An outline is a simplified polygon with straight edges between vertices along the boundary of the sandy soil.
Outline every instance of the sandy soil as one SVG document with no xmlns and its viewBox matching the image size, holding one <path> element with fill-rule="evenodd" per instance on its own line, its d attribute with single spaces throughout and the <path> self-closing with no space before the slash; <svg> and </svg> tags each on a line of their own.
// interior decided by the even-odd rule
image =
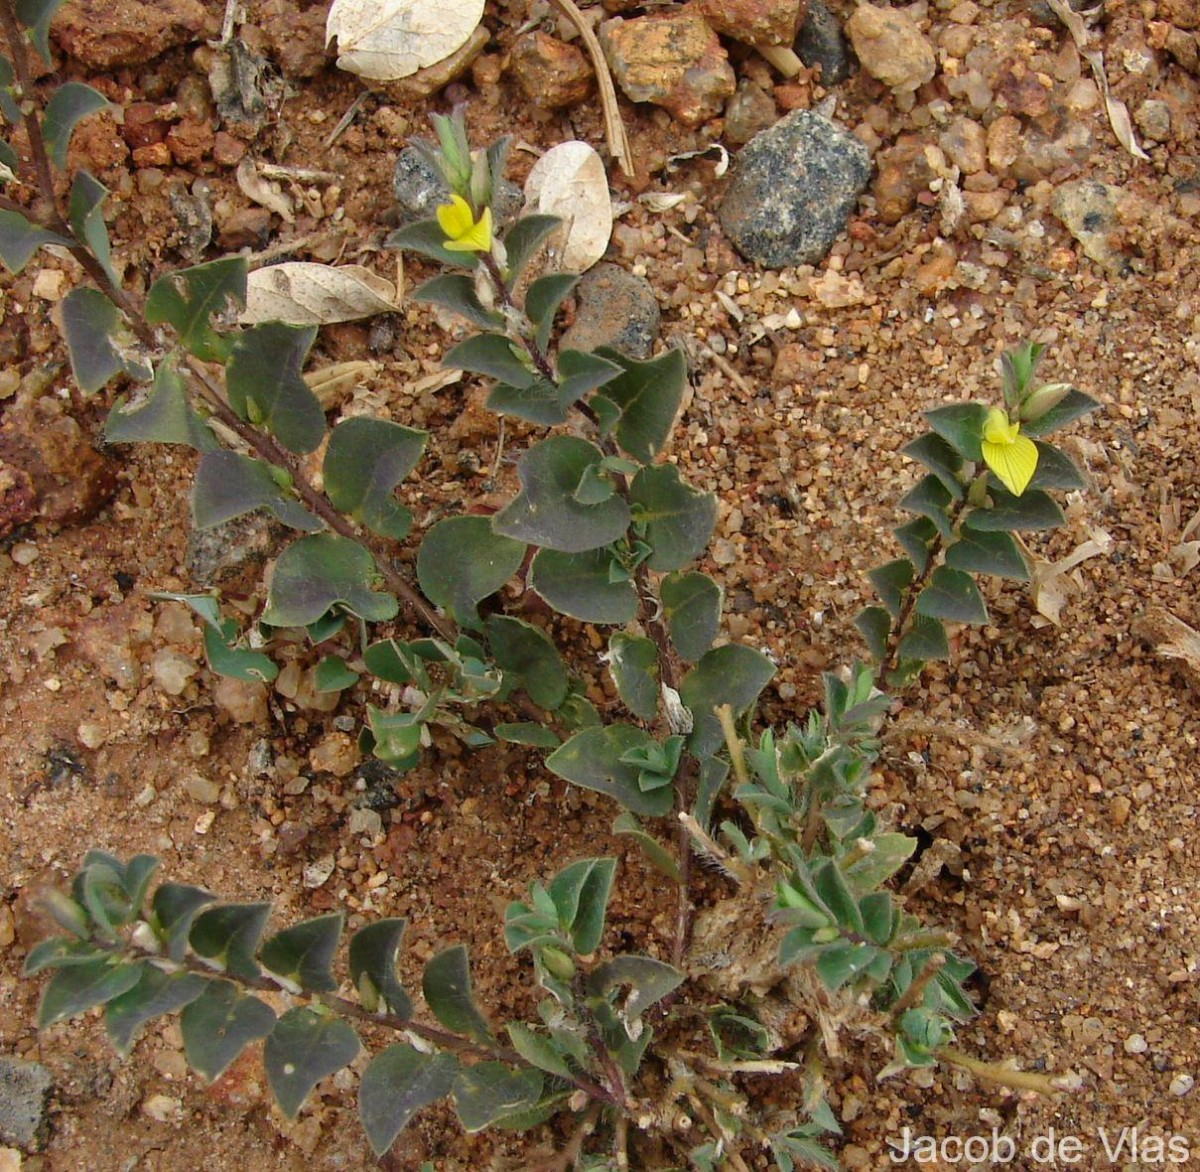
<svg viewBox="0 0 1200 1172">
<path fill-rule="evenodd" d="M 895 222 L 884 222 L 874 186 L 824 266 L 764 274 L 737 259 L 715 223 L 721 184 L 703 159 L 665 174 L 665 158 L 720 136 L 719 120 L 688 132 L 651 107 L 624 106 L 641 178 L 613 183 L 620 200 L 650 189 L 693 193 L 692 203 L 660 214 L 632 201 L 609 255 L 654 282 L 668 336 L 692 340 L 694 392 L 672 446 L 688 477 L 719 491 L 722 517 L 706 568 L 726 586 L 731 637 L 768 649 L 782 665 L 762 704 L 761 721 L 786 722 L 818 698 L 820 672 L 861 652 L 850 620 L 869 593 L 864 571 L 890 555 L 895 502 L 918 473 L 897 451 L 918 429 L 921 409 L 993 392 L 998 353 L 1025 337 L 1052 344 L 1046 371 L 1099 397 L 1105 409 L 1074 429 L 1068 447 L 1087 470 L 1091 489 L 1068 502 L 1069 527 L 1031 546 L 1051 562 L 1093 540 L 1106 550 L 1069 570 L 1059 625 L 1013 585 L 987 588 L 995 627 L 960 632 L 953 663 L 932 667 L 890 730 L 877 804 L 946 860 L 909 893 L 912 908 L 955 931 L 979 966 L 980 1017 L 960 1032 L 961 1049 L 1031 1069 L 1078 1073 L 1079 1090 L 1047 1100 L 1025 1099 L 949 1070 L 877 1083 L 884 1054 L 854 1050 L 831 1072 L 847 1167 L 888 1168 L 887 1142 L 904 1134 L 1012 1136 L 1028 1169 L 1050 1135 L 1080 1138 L 1081 1167 L 1133 1166 L 1128 1150 L 1110 1162 L 1103 1143 L 1175 1135 L 1200 1150 L 1200 1092 L 1179 1093 L 1200 1070 L 1196 674 L 1155 652 L 1146 613 L 1200 626 L 1200 601 L 1180 530 L 1200 508 L 1197 82 L 1162 47 L 1162 27 L 1195 22 L 1187 4 L 1114 2 L 1098 34 L 1114 93 L 1136 112 L 1149 97 L 1170 107 L 1171 132 L 1140 162 L 1119 146 L 1097 101 L 1066 120 L 1087 130 L 1085 149 L 1045 174 L 1016 177 L 987 160 L 1006 209 L 991 220 L 956 219 L 925 177 Z M 193 622 L 149 593 L 187 589 L 189 455 L 141 449 L 106 455 L 116 492 L 82 522 L 32 523 L 10 535 L 0 556 L 0 1049 L 46 1063 L 57 1082 L 51 1141 L 24 1169 L 358 1169 L 374 1165 L 356 1124 L 352 1072 L 325 1083 L 294 1126 L 269 1105 L 256 1063 L 246 1060 L 212 1089 L 186 1071 L 175 1025 L 152 1027 L 125 1064 L 111 1053 L 96 1019 L 34 1031 L 39 984 L 17 975 L 38 929 L 31 894 L 73 872 L 87 847 L 162 855 L 165 873 L 238 899 L 274 898 L 280 923 L 344 906 L 355 923 L 380 915 L 409 916 L 408 980 L 440 945 L 467 942 L 481 998 L 501 1017 L 529 1009 L 528 971 L 505 952 L 499 929 L 503 904 L 576 854 L 610 852 L 623 859 L 609 924 L 612 943 L 652 950 L 668 944 L 674 895 L 626 842 L 608 837 L 612 806 L 545 777 L 532 754 L 509 747 L 472 755 L 443 742 L 395 786 L 377 833 L 350 817 L 368 777 L 342 766 L 367 693 L 361 688 L 323 712 L 276 694 L 258 720 L 240 724 L 216 699 Z M 298 77 L 321 23 L 305 0 L 250 0 L 246 38 L 287 74 L 288 95 L 255 132 L 225 128 L 206 102 L 204 49 L 180 44 L 147 66 L 95 70 L 63 57 L 57 76 L 88 78 L 121 103 L 177 101 L 186 112 L 164 162 L 148 162 L 105 116 L 82 130 L 72 153 L 113 190 L 115 250 L 135 292 L 161 271 L 198 259 L 188 213 L 200 192 L 226 245 L 265 225 L 255 249 L 311 236 L 298 258 L 358 260 L 395 275 L 395 257 L 377 251 L 389 223 L 391 169 L 408 132 L 424 128 L 426 104 L 394 92 L 369 95 L 333 146 L 323 144 L 363 87 L 329 65 Z M 499 437 L 474 385 L 422 385 L 450 340 L 424 307 L 405 306 L 391 327 L 339 326 L 323 333 L 316 361 L 377 360 L 369 392 L 391 418 L 431 429 L 430 452 L 405 493 L 421 524 L 507 488 L 489 478 Z M 1043 75 L 1051 112 L 1023 116 L 1030 134 L 1088 74 L 1064 31 L 1035 25 L 1019 3 L 997 2 L 973 17 L 931 6 L 924 32 L 941 51 L 942 72 L 907 105 L 861 73 L 837 89 L 836 118 L 885 155 L 904 134 L 936 145 L 945 114 L 972 113 L 946 83 L 970 66 L 1012 78 Z M 64 430 L 67 451 L 91 449 L 109 401 L 75 401 L 51 314 L 75 275 L 64 262 L 40 259 L 4 292 L 5 424 L 25 434 Z M 448 98 L 465 98 L 478 139 L 505 129 L 536 150 L 570 137 L 604 141 L 596 108 L 543 114 L 514 92 L 504 58 L 525 8 L 489 4 L 493 45 Z M 442 1104 L 425 1112 L 391 1157 L 392 1168 L 531 1166 L 533 1149 L 512 1138 L 464 1137 Z M 253 212 L 233 173 L 238 153 L 335 172 L 287 223 Z M 1094 263 L 1051 210 L 1056 190 L 1079 177 L 1119 187 L 1118 213 L 1106 243 L 1123 271 Z M 806 81 L 775 92 L 781 108 L 818 102 L 824 92 Z M 976 118 L 985 126 L 1020 100 L 1016 82 Z M 181 656 L 197 670 L 176 695 L 161 686 Z M 517 150 L 518 180 L 535 155 Z"/>
</svg>

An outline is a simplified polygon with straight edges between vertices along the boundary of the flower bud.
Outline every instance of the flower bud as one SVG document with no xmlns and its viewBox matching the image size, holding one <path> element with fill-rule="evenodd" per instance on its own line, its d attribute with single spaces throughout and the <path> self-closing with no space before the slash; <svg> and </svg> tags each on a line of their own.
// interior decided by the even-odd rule
<svg viewBox="0 0 1200 1172">
<path fill-rule="evenodd" d="M 1068 384 L 1060 383 L 1042 385 L 1025 397 L 1018 410 L 1019 420 L 1026 422 L 1031 422 L 1041 418 L 1064 399 L 1074 389 Z"/>
<path fill-rule="evenodd" d="M 539 957 L 542 964 L 550 975 L 562 981 L 571 981 L 575 975 L 576 967 L 571 957 L 561 949 L 552 945 L 543 945 L 539 950 Z"/>
</svg>

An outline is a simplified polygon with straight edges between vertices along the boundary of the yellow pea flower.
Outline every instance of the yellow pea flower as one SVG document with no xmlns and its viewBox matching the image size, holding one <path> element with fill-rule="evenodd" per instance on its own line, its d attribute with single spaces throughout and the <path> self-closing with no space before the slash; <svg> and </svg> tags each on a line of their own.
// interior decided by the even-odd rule
<svg viewBox="0 0 1200 1172">
<path fill-rule="evenodd" d="M 1034 476 L 1038 461 L 1038 451 L 1032 440 L 1020 435 L 1020 423 L 1011 421 L 1005 411 L 998 407 L 992 407 L 985 420 L 981 445 L 983 458 L 988 467 L 1014 496 L 1022 495 Z"/>
<path fill-rule="evenodd" d="M 438 206 L 436 210 L 437 222 L 447 237 L 443 246 L 451 251 L 472 252 L 489 252 L 492 245 L 492 217 L 490 208 L 485 207 L 479 219 L 475 219 L 470 206 L 461 195 L 451 194 L 450 203 Z"/>
</svg>

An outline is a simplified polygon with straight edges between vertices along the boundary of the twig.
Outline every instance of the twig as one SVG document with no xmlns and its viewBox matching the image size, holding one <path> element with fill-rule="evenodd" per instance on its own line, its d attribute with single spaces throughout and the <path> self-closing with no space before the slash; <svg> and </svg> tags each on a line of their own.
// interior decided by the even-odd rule
<svg viewBox="0 0 1200 1172">
<path fill-rule="evenodd" d="M 329 149 L 353 122 L 362 106 L 369 97 L 373 96 L 372 91 L 367 90 L 358 95 L 323 143 L 323 149 Z"/>
<path fill-rule="evenodd" d="M 627 177 L 632 178 L 636 175 L 636 166 L 618 104 L 615 86 L 600 44 L 590 26 L 572 0 L 550 0 L 551 4 L 575 26 L 591 58 L 596 73 L 599 94 L 604 117 L 607 141 L 610 151 Z"/>
<path fill-rule="evenodd" d="M 1015 1089 L 1047 1094 L 1068 1090 L 1062 1083 L 1062 1076 L 1048 1075 L 1006 1067 L 976 1059 L 954 1048 L 942 1046 L 933 1051 L 937 1059 L 962 1068 L 983 1080 Z"/>
<path fill-rule="evenodd" d="M 399 596 L 406 606 L 447 642 L 453 643 L 458 636 L 455 627 L 436 613 L 376 546 L 374 541 L 362 534 L 332 505 L 324 494 L 315 489 L 304 475 L 295 456 L 268 434 L 245 422 L 229 407 L 218 385 L 194 358 L 189 358 L 187 369 L 199 386 L 204 400 L 217 417 L 267 462 L 286 469 L 292 478 L 296 492 L 308 507 L 332 530 L 341 536 L 368 546 L 389 589 Z"/>
</svg>

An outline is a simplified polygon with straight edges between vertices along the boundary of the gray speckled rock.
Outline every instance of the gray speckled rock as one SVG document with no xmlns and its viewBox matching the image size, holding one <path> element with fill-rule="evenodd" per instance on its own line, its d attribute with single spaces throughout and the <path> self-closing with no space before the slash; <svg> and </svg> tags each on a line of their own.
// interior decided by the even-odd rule
<svg viewBox="0 0 1200 1172">
<path fill-rule="evenodd" d="M 408 147 L 399 153 L 393 175 L 393 193 L 397 202 L 399 223 L 403 225 L 434 216 L 436 207 L 449 201 L 449 190 L 433 168 L 416 148 Z M 497 186 L 494 213 L 498 226 L 503 226 L 511 222 L 521 210 L 523 196 L 519 188 L 509 181 L 502 179 Z"/>
<path fill-rule="evenodd" d="M 865 190 L 870 172 L 870 155 L 865 145 L 826 119 L 809 111 L 797 111 L 756 136 L 739 154 L 734 175 L 718 213 L 722 227 L 740 254 L 771 269 L 821 261 L 849 219 L 859 195 Z"/>
<path fill-rule="evenodd" d="M 578 307 L 575 320 L 561 338 L 561 348 L 589 351 L 601 346 L 609 346 L 634 359 L 648 359 L 660 326 L 660 311 L 651 284 L 643 278 L 635 276 L 611 263 L 599 263 L 582 277 L 575 291 Z"/>
<path fill-rule="evenodd" d="M 47 1140 L 49 1127 L 48 1112 L 53 1083 L 50 1071 L 39 1063 L 6 1056 L 0 1058 L 0 1141 L 31 1151 L 39 1150 Z"/>
</svg>

